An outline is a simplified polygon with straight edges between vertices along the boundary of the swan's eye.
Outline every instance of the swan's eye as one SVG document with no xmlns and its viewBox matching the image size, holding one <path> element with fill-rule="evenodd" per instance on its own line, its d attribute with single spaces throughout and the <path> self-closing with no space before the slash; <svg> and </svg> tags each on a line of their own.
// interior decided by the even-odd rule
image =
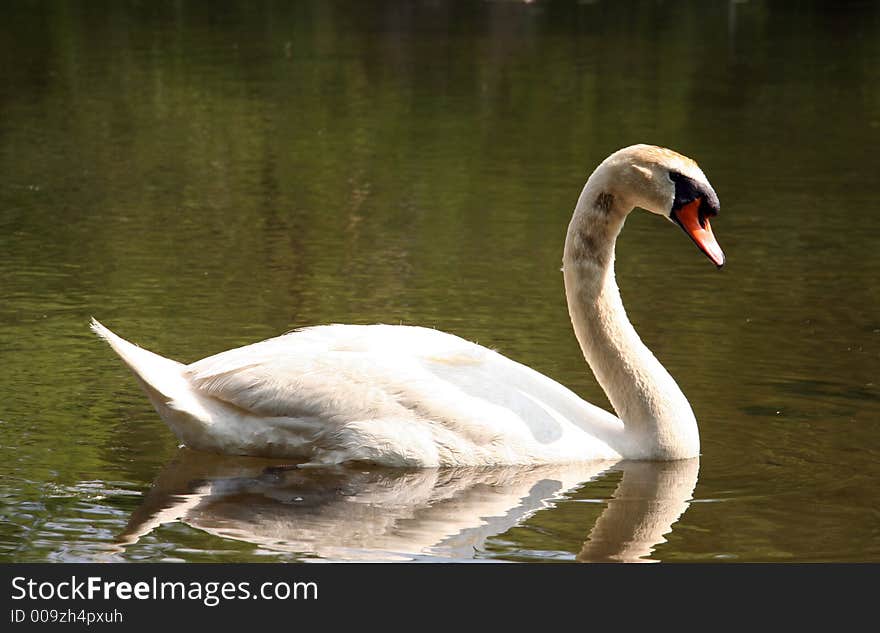
<svg viewBox="0 0 880 633">
<path fill-rule="evenodd" d="M 670 212 L 670 216 L 689 203 L 699 199 L 700 203 L 698 212 L 700 225 L 705 226 L 705 219 L 718 215 L 720 205 L 717 196 L 711 187 L 678 172 L 670 171 L 669 176 L 675 187 L 675 193 L 673 202 Z"/>
</svg>

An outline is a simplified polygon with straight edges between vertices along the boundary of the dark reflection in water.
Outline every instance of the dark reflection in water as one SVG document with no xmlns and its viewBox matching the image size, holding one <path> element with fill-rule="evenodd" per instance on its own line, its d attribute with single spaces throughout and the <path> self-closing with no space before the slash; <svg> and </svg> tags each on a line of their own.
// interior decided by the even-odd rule
<svg viewBox="0 0 880 633">
<path fill-rule="evenodd" d="M 612 468 L 623 475 L 575 559 L 582 561 L 645 561 L 687 508 L 697 481 L 699 459 L 662 463 L 619 462 L 516 468 L 402 470 L 398 469 L 362 470 L 352 467 L 334 469 L 271 465 L 264 459 L 219 457 L 183 449 L 164 469 L 116 542 L 131 549 L 130 556 L 137 558 L 137 542 L 163 523 L 180 522 L 218 537 L 243 541 L 274 552 L 286 552 L 305 559 L 311 556 L 339 560 L 388 560 L 435 558 L 456 560 L 488 556 L 487 543 L 518 525 L 527 524 L 534 513 L 549 510 Z M 556 558 L 569 558 L 571 554 L 556 552 Z"/>
<path fill-rule="evenodd" d="M 299 557 L 176 521 L 159 526 L 120 552 L 114 541 L 178 447 L 124 368 L 86 328 L 90 315 L 161 354 L 186 362 L 304 325 L 335 322 L 419 324 L 443 329 L 500 350 L 603 406 L 608 402 L 585 366 L 569 324 L 559 271 L 565 227 L 586 176 L 610 151 L 638 141 L 670 146 L 698 159 L 718 193 L 722 212 L 712 226 L 729 260 L 720 274 L 668 222 L 633 213 L 617 247 L 618 282 L 632 322 L 690 399 L 702 431 L 700 477 L 691 506 L 649 556 L 664 561 L 880 561 L 880 316 L 880 224 L 877 149 L 880 145 L 880 2 L 563 2 L 388 2 L 4 2 L 0 8 L 0 507 L 0 560 L 256 560 Z M 486 537 L 477 556 L 511 560 L 573 559 L 583 548 L 591 559 L 628 551 L 612 517 L 641 512 L 638 500 L 622 493 L 637 469 L 610 470 L 520 522 Z M 347 480 L 363 497 L 378 494 L 379 481 L 408 491 L 408 481 L 379 472 Z M 522 474 L 498 485 L 518 508 L 531 489 Z M 282 481 L 306 481 L 317 495 L 317 474 L 283 472 Z M 254 513 L 239 528 L 260 533 Z"/>
</svg>

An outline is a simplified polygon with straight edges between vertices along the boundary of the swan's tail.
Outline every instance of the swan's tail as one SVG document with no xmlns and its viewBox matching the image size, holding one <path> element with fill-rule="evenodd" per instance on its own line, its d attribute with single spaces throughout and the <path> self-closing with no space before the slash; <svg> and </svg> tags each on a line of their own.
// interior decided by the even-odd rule
<svg viewBox="0 0 880 633">
<path fill-rule="evenodd" d="M 133 344 L 121 338 L 93 318 L 90 325 L 92 330 L 106 341 L 132 371 L 152 399 L 153 394 L 160 396 L 167 401 L 173 399 L 178 393 L 182 385 L 185 381 L 182 374 L 183 364 L 161 356 Z"/>
<path fill-rule="evenodd" d="M 118 336 L 93 318 L 90 325 L 92 330 L 107 342 L 131 370 L 159 414 L 185 444 L 189 435 L 209 417 L 198 397 L 183 372 L 185 365 L 161 356 L 133 344 Z"/>
</svg>

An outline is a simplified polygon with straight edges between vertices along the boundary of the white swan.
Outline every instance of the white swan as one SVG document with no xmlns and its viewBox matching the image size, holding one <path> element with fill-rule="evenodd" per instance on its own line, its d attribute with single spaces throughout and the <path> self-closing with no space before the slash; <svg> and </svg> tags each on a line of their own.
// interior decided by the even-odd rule
<svg viewBox="0 0 880 633">
<path fill-rule="evenodd" d="M 615 152 L 596 168 L 582 191 L 567 231 L 563 259 L 564 281 L 570 316 L 583 353 L 620 418 L 592 405 L 558 383 L 494 351 L 449 334 L 422 327 L 379 325 L 333 325 L 310 327 L 183 365 L 149 352 L 118 337 L 94 319 L 91 326 L 130 367 L 156 409 L 186 447 L 222 453 L 303 459 L 315 464 L 365 461 L 391 466 L 421 467 L 532 464 L 614 459 L 678 460 L 699 455 L 699 435 L 693 411 L 677 384 L 640 339 L 626 316 L 614 275 L 614 244 L 629 212 L 637 206 L 677 222 L 717 267 L 724 264 L 724 255 L 713 237 L 708 218 L 718 213 L 718 197 L 695 162 L 669 149 L 637 144 Z"/>
</svg>

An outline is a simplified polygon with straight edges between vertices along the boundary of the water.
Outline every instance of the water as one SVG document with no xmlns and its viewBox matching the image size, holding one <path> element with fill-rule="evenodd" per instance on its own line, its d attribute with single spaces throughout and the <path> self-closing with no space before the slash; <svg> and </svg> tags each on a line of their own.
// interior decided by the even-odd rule
<svg viewBox="0 0 880 633">
<path fill-rule="evenodd" d="M 452 3 L 133 3 L 12 3 L 0 8 L 0 413 L 0 561 L 401 559 L 454 560 L 879 561 L 880 453 L 879 181 L 875 148 L 880 147 L 880 10 L 874 3 Z M 689 397 L 700 423 L 703 450 L 699 463 L 590 465 L 573 468 L 418 473 L 359 468 L 304 472 L 262 460 L 212 457 L 180 449 L 118 359 L 87 330 L 92 314 L 135 342 L 184 362 L 307 324 L 399 322 L 437 327 L 499 349 L 607 407 L 570 333 L 559 268 L 565 227 L 585 177 L 611 151 L 638 141 L 669 146 L 698 159 L 720 196 L 723 213 L 712 223 L 729 263 L 719 274 L 678 230 L 647 214 L 631 215 L 618 246 L 618 278 L 631 320 Z"/>
</svg>

